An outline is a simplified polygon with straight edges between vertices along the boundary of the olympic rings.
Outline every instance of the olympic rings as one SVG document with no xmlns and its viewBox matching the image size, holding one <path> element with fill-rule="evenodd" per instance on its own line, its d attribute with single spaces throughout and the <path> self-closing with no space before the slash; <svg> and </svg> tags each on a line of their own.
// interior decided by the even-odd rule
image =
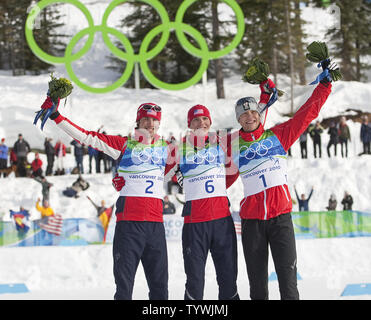
<svg viewBox="0 0 371 320">
<path fill-rule="evenodd" d="M 206 41 L 199 31 L 183 22 L 183 18 L 186 11 L 196 0 L 184 0 L 176 13 L 175 21 L 171 22 L 165 8 L 159 0 L 138 0 L 152 6 L 160 16 L 161 24 L 152 29 L 143 39 L 139 50 L 139 54 L 135 54 L 131 44 L 127 37 L 117 30 L 107 26 L 108 18 L 114 8 L 129 0 L 112 0 L 103 14 L 101 25 L 94 25 L 93 19 L 88 9 L 78 0 L 42 0 L 33 7 L 27 18 L 25 28 L 25 35 L 29 46 L 35 55 L 47 63 L 58 64 L 65 64 L 67 72 L 73 82 L 84 90 L 95 93 L 107 93 L 120 87 L 130 78 L 135 63 L 139 63 L 144 76 L 153 86 L 168 90 L 180 90 L 185 89 L 197 83 L 207 69 L 209 60 L 219 58 L 231 52 L 241 42 L 245 27 L 243 13 L 236 0 L 221 0 L 233 9 L 237 22 L 237 33 L 231 42 L 223 49 L 215 51 L 209 51 Z M 42 10 L 48 6 L 59 2 L 71 4 L 78 8 L 87 19 L 88 27 L 78 32 L 68 44 L 63 57 L 52 56 L 43 51 L 37 44 L 33 35 L 33 31 L 35 20 Z M 103 88 L 95 88 L 82 83 L 73 72 L 72 63 L 81 58 L 89 51 L 94 41 L 95 32 L 101 32 L 103 40 L 110 51 L 118 58 L 127 62 L 124 72 L 116 82 Z M 181 83 L 173 84 L 164 82 L 155 77 L 148 67 L 147 61 L 153 58 L 161 52 L 168 41 L 171 31 L 175 31 L 176 37 L 183 48 L 189 53 L 201 59 L 201 63 L 197 72 L 188 80 Z M 88 39 L 82 48 L 76 54 L 72 52 L 79 40 L 88 34 Z M 121 43 L 126 51 L 119 50 L 111 41 L 107 34 L 115 36 Z M 159 41 L 151 50 L 147 51 L 151 41 L 160 33 L 162 33 Z M 194 47 L 189 41 L 184 33 L 195 39 L 200 48 Z"/>
<path fill-rule="evenodd" d="M 245 158 L 248 160 L 254 159 L 257 155 L 261 157 L 266 155 L 271 148 L 273 147 L 273 143 L 271 140 L 267 139 L 260 142 L 256 142 L 252 143 L 249 147 L 247 146 L 242 146 L 240 149 L 240 156 Z"/>
<path fill-rule="evenodd" d="M 209 163 L 214 163 L 217 158 L 219 155 L 218 149 L 214 148 L 208 148 L 210 149 L 205 149 L 196 153 L 192 151 L 187 152 L 185 156 L 185 163 L 190 164 L 201 164 L 205 162 L 206 161 Z"/>
<path fill-rule="evenodd" d="M 163 163 L 165 166 L 164 162 L 167 156 L 167 154 L 166 150 L 162 150 L 162 148 L 155 148 L 147 147 L 143 148 L 135 147 L 132 151 L 131 155 L 133 163 L 137 164 L 144 163 L 148 163 L 159 164 Z"/>
</svg>

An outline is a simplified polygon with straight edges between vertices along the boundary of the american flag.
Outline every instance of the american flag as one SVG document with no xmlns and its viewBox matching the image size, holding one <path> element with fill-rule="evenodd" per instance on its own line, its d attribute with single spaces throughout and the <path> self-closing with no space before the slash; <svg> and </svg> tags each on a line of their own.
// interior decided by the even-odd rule
<svg viewBox="0 0 371 320">
<path fill-rule="evenodd" d="M 60 236 L 62 232 L 63 219 L 61 215 L 59 214 L 54 214 L 53 216 L 49 216 L 47 219 L 46 223 L 40 222 L 40 224 L 39 224 L 42 229 L 50 233 Z"/>
<path fill-rule="evenodd" d="M 203 110 L 201 109 L 197 109 L 194 111 L 194 115 L 203 114 Z"/>
</svg>

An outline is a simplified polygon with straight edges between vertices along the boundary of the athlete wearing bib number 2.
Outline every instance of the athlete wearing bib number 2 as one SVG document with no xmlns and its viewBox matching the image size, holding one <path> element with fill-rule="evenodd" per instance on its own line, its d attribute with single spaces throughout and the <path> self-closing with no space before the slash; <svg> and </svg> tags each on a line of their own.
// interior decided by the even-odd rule
<svg viewBox="0 0 371 320">
<path fill-rule="evenodd" d="M 295 114 L 292 119 L 266 130 L 261 123 L 260 109 L 254 98 L 248 97 L 239 99 L 235 106 L 237 120 L 242 127 L 239 131 L 232 134 L 232 154 L 233 162 L 238 170 L 235 177 L 240 176 L 244 187 L 244 198 L 240 204 L 240 215 L 242 222 L 242 240 L 250 287 L 250 298 L 262 300 L 268 299 L 268 243 L 270 247 L 278 279 L 281 299 L 299 299 L 299 293 L 297 289 L 296 248 L 294 231 L 290 213 L 292 209 L 292 203 L 288 185 L 286 165 L 286 152 L 305 130 L 308 126 L 319 114 L 331 91 L 331 83 L 325 79 L 315 89 L 311 96 L 306 102 Z"/>
<path fill-rule="evenodd" d="M 172 152 L 164 141 L 156 134 L 161 120 L 161 108 L 154 103 L 146 103 L 139 106 L 136 119 L 137 127 L 133 136 L 126 137 L 109 135 L 83 129 L 64 117 L 57 111 L 58 105 L 53 104 L 48 96 L 42 108 L 54 108 L 53 112 L 50 117 L 59 128 L 81 143 L 102 151 L 114 159 L 120 159 L 118 174 L 113 180 L 113 184 L 120 195 L 116 203 L 116 226 L 113 243 L 114 273 L 116 288 L 115 299 L 126 300 L 132 299 L 135 274 L 140 261 L 142 263 L 149 289 L 149 299 L 158 300 L 168 300 L 168 263 L 165 233 L 163 222 L 163 187 L 164 177 L 173 164 L 171 160 Z"/>
<path fill-rule="evenodd" d="M 186 275 L 185 293 L 183 297 L 187 300 L 203 300 L 205 265 L 209 250 L 215 267 L 219 289 L 219 299 L 223 300 L 234 299 L 239 299 L 236 282 L 237 278 L 237 244 L 235 228 L 230 212 L 226 189 L 225 151 L 216 134 L 212 135 L 208 132 L 211 125 L 211 117 L 208 109 L 201 105 L 196 105 L 188 111 L 188 126 L 192 132 L 184 138 L 179 148 L 179 167 L 183 180 L 183 186 L 186 202 L 183 209 L 184 224 L 182 234 L 183 257 Z"/>
</svg>

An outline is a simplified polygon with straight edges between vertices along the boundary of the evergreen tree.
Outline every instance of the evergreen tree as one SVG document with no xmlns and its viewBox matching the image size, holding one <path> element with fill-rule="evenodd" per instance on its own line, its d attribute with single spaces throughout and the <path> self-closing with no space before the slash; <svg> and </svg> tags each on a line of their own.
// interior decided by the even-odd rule
<svg viewBox="0 0 371 320">
<path fill-rule="evenodd" d="M 294 57 L 293 66 L 293 71 L 294 75 L 299 75 L 300 83 L 305 83 L 305 73 L 304 36 L 302 29 L 304 22 L 300 15 L 300 11 L 299 0 L 293 0 L 287 1 L 288 16 L 286 13 L 286 1 L 262 0 L 245 0 L 240 4 L 245 16 L 246 26 L 245 35 L 237 51 L 238 59 L 238 64 L 242 66 L 242 70 L 245 70 L 248 62 L 254 57 L 258 56 L 263 60 L 268 63 L 275 82 L 277 83 L 277 73 L 290 74 L 290 56 Z M 291 45 L 288 40 L 288 27 L 290 27 L 291 33 Z"/>
<path fill-rule="evenodd" d="M 31 0 L 20 0 L 16 1 L 10 0 L 2 0 L 0 3 L 0 68 L 13 70 L 13 75 L 24 74 L 27 70 L 37 74 L 50 68 L 50 65 L 38 59 L 31 51 L 25 39 L 25 25 L 29 10 L 29 8 L 35 3 Z M 41 14 L 42 16 L 39 21 L 41 21 L 41 29 L 34 28 L 34 36 L 35 40 L 42 49 L 51 54 L 56 55 L 61 52 L 62 39 L 65 35 L 55 33 L 55 29 L 63 25 L 58 22 L 61 17 L 58 12 L 58 6 L 54 5 L 44 9 Z"/>
</svg>

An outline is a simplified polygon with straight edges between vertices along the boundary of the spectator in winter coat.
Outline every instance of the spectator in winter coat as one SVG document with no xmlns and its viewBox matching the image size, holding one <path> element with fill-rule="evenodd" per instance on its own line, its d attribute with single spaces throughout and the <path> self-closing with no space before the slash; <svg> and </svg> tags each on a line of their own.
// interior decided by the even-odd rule
<svg viewBox="0 0 371 320">
<path fill-rule="evenodd" d="M 352 196 L 346 191 L 345 190 L 344 197 L 341 203 L 343 206 L 343 211 L 350 211 L 352 210 L 353 200 Z"/>
<path fill-rule="evenodd" d="M 176 211 L 175 205 L 171 202 L 170 201 L 168 196 L 166 196 L 164 197 L 163 214 L 174 214 Z"/>
<path fill-rule="evenodd" d="M 329 205 L 325 208 L 329 211 L 335 211 L 337 206 L 337 202 L 335 194 L 331 194 L 328 204 Z"/>
<path fill-rule="evenodd" d="M 264 117 L 262 102 L 264 94 L 270 96 L 265 89 L 272 94 L 275 85 L 270 79 L 260 84 L 261 96 L 259 104 L 251 97 L 239 99 L 235 106 L 236 119 L 242 128 L 236 133 L 236 137 L 232 134 L 232 150 L 233 162 L 237 167 L 244 189 L 244 197 L 240 204 L 240 214 L 242 225 L 242 243 L 250 286 L 250 299 L 268 300 L 268 265 L 269 251 L 271 252 L 279 284 L 281 299 L 299 299 L 299 293 L 297 287 L 297 270 L 296 263 L 297 259 L 295 237 L 291 215 L 292 207 L 292 202 L 287 180 L 287 152 L 312 121 L 317 118 L 321 109 L 331 92 L 331 84 L 325 77 L 317 86 L 311 96 L 298 110 L 291 119 L 266 130 L 261 122 Z M 316 130 L 321 131 L 318 122 Z"/>
<path fill-rule="evenodd" d="M 33 180 L 35 180 L 40 183 L 42 187 L 42 191 L 43 201 L 45 200 L 49 201 L 50 189 L 53 185 L 52 183 L 48 182 L 44 176 L 39 176 L 41 177 L 37 177 Z"/>
<path fill-rule="evenodd" d="M 321 140 L 321 135 L 323 131 L 323 127 L 321 125 L 319 121 L 317 121 L 314 127 L 312 126 L 310 127 L 309 132 L 310 135 L 313 141 L 313 143 L 314 157 L 317 158 L 317 148 L 318 146 L 318 150 L 319 158 L 321 158 L 322 151 Z"/>
<path fill-rule="evenodd" d="M 50 119 L 55 121 L 56 126 L 80 142 L 102 151 L 115 159 L 122 157 L 119 165 L 118 174 L 112 181 L 115 189 L 121 193 L 116 203 L 116 225 L 113 243 L 113 266 L 116 288 L 115 299 L 126 300 L 132 299 L 132 295 L 136 271 L 141 260 L 149 289 L 149 298 L 156 300 L 168 300 L 168 263 L 165 233 L 163 222 L 163 200 L 164 192 L 163 183 L 169 178 L 167 174 L 174 165 L 174 154 L 164 139 L 157 135 L 161 119 L 161 108 L 153 103 L 144 103 L 137 108 L 136 121 L 137 125 L 132 136 L 106 135 L 92 131 L 85 130 L 60 114 L 58 110 L 58 104 L 54 104 L 48 96 L 41 108 L 52 110 Z M 146 174 L 151 169 L 151 175 Z"/>
<path fill-rule="evenodd" d="M 7 168 L 8 158 L 8 148 L 5 144 L 5 138 L 2 138 L 0 144 L 0 169 L 5 169 Z M 6 173 L 3 173 L 4 177 L 6 177 Z M 1 178 L 1 174 L 0 172 L 0 176 Z"/>
<path fill-rule="evenodd" d="M 36 203 L 36 208 L 41 214 L 41 218 L 49 217 L 54 215 L 54 211 L 53 210 L 49 205 L 49 201 L 48 200 L 44 200 L 42 203 L 42 206 L 39 205 L 40 201 L 40 199 L 39 197 Z"/>
<path fill-rule="evenodd" d="M 62 175 L 65 173 L 64 170 L 63 158 L 66 156 L 66 148 L 65 144 L 63 144 L 61 140 L 58 140 L 55 146 L 55 154 L 57 158 L 57 168 L 56 175 Z"/>
<path fill-rule="evenodd" d="M 32 177 L 41 177 L 42 175 L 42 165 L 43 163 L 39 156 L 39 153 L 36 152 L 35 154 L 35 158 L 32 162 L 31 165 L 32 173 Z"/>
<path fill-rule="evenodd" d="M 21 133 L 18 135 L 18 139 L 15 143 L 13 149 L 16 155 L 17 159 L 17 167 L 18 175 L 22 177 L 26 177 L 27 154 L 29 153 L 31 149 L 29 144 L 25 139 L 24 141 L 23 136 Z"/>
<path fill-rule="evenodd" d="M 366 115 L 365 114 L 362 118 L 362 123 L 360 133 L 360 137 L 363 144 L 363 153 L 361 154 L 371 154 L 371 148 L 370 150 L 371 140 L 371 125 L 368 120 L 368 116 Z"/>
<path fill-rule="evenodd" d="M 84 172 L 83 164 L 84 148 L 82 144 L 75 140 L 72 140 L 71 145 L 75 146 L 74 147 L 74 153 L 77 169 L 78 167 L 79 173 L 83 174 Z"/>
<path fill-rule="evenodd" d="M 336 157 L 337 153 L 338 134 L 338 130 L 336 127 L 335 122 L 331 122 L 330 125 L 328 132 L 329 136 L 330 134 L 330 139 L 328 144 L 327 146 L 327 150 L 328 156 L 330 159 L 331 155 L 330 152 L 330 148 L 333 144 L 334 148 L 334 154 Z"/>
<path fill-rule="evenodd" d="M 81 175 L 79 175 L 78 179 L 73 183 L 71 187 L 69 187 L 61 193 L 68 197 L 73 197 L 78 198 L 79 196 L 79 192 L 84 191 L 88 189 L 90 185 L 87 181 L 83 179 Z"/>
<path fill-rule="evenodd" d="M 343 115 L 340 119 L 339 128 L 339 142 L 341 145 L 341 156 L 344 157 L 348 157 L 348 140 L 351 141 L 350 131 L 348 126 L 346 123 L 346 119 Z M 344 148 L 346 150 L 343 150 L 343 146 Z"/>
<path fill-rule="evenodd" d="M 295 186 L 295 192 L 297 199 L 299 207 L 299 211 L 309 211 L 309 201 L 313 193 L 314 188 L 312 186 L 312 188 L 309 194 L 308 198 L 305 198 L 305 194 L 301 194 L 300 199 Z"/>
<path fill-rule="evenodd" d="M 47 166 L 45 175 L 48 176 L 53 174 L 53 169 L 55 154 L 55 150 L 51 143 L 52 139 L 53 138 L 45 138 L 44 144 L 46 157 L 47 157 Z"/>
</svg>

